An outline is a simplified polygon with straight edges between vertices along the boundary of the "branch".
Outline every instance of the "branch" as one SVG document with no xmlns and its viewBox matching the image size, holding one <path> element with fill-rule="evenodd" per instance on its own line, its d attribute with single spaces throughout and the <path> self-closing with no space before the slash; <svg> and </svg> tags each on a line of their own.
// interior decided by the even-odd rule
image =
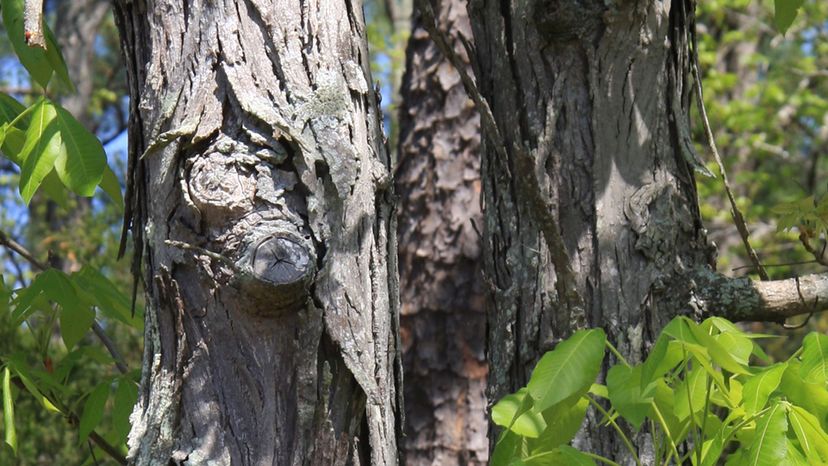
<svg viewBox="0 0 828 466">
<path fill-rule="evenodd" d="M 24 10 L 24 26 L 25 42 L 31 47 L 37 47 L 45 50 L 47 46 L 44 36 L 43 29 L 43 0 L 26 0 Z"/>
<path fill-rule="evenodd" d="M 11 238 L 4 232 L 0 229 L 0 245 L 5 247 L 19 255 L 25 259 L 35 268 L 41 271 L 45 270 L 49 267 L 45 263 L 38 261 L 31 252 Z M 128 368 L 122 356 L 104 330 L 95 320 L 92 327 L 92 330 L 109 352 L 115 362 L 117 369 L 123 374 L 128 373 Z"/>
<path fill-rule="evenodd" d="M 89 433 L 89 439 L 98 446 L 101 450 L 105 452 L 114 460 L 119 464 L 125 466 L 128 464 L 126 459 L 122 453 L 117 448 L 112 445 L 96 432 L 94 430 Z M 55 399 L 48 400 L 57 406 L 61 406 L 61 411 L 65 416 L 69 423 L 75 427 L 79 426 L 79 417 L 73 412 L 67 408 L 62 403 Z M 20 391 L 29 391 L 19 378 L 15 377 L 12 381 Z"/>
<path fill-rule="evenodd" d="M 695 287 L 692 301 L 707 314 L 721 316 L 733 321 L 748 321 L 781 322 L 790 317 L 828 310 L 828 273 L 814 274 L 789 279 L 766 281 L 756 281 L 746 278 L 733 278 L 707 270 L 697 270 L 692 277 Z"/>
<path fill-rule="evenodd" d="M 761 279 L 767 281 L 769 277 L 758 257 L 749 240 L 749 232 L 743 216 L 736 203 L 722 159 L 717 148 L 704 103 L 702 79 L 699 63 L 698 52 L 698 47 L 694 20 L 694 26 L 691 30 L 692 44 L 690 64 L 694 79 L 696 99 L 708 145 L 713 155 L 722 177 L 724 188 L 730 204 L 732 217 L 742 240 L 744 248 L 750 260 Z"/>
<path fill-rule="evenodd" d="M 46 264 L 37 260 L 25 247 L 11 238 L 4 232 L 0 230 L 0 245 L 1 245 L 21 256 L 37 269 L 44 270 L 48 268 Z"/>
</svg>

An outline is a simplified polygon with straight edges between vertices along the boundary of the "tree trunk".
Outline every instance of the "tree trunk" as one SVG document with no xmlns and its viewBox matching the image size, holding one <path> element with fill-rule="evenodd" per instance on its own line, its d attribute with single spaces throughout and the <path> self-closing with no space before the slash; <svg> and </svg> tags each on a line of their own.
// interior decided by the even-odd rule
<svg viewBox="0 0 828 466">
<path fill-rule="evenodd" d="M 396 171 L 397 190 L 400 200 L 399 258 L 402 306 L 401 330 L 404 352 L 406 435 L 402 445 L 407 465 L 485 465 L 488 457 L 486 401 L 486 377 L 484 288 L 481 281 L 480 240 L 474 224 L 481 226 L 479 162 L 479 118 L 460 81 L 459 75 L 430 39 L 419 17 L 415 16 L 407 50 L 406 71 L 401 89 L 402 105 L 400 112 L 400 163 Z M 453 32 L 455 50 L 468 60 L 456 34 L 471 38 L 464 0 L 441 0 L 437 4 L 442 29 Z"/>
<path fill-rule="evenodd" d="M 692 283 L 687 274 L 710 265 L 712 255 L 699 217 L 693 169 L 683 154 L 689 142 L 687 113 L 690 99 L 688 44 L 694 3 L 687 0 L 617 2 L 553 0 L 511 2 L 472 0 L 469 8 L 477 51 L 478 86 L 490 105 L 502 140 L 489 128 L 481 167 L 486 215 L 484 250 L 485 270 L 496 296 L 489 318 L 489 394 L 493 400 L 524 385 L 541 354 L 578 327 L 602 326 L 613 343 L 634 362 L 640 360 L 663 325 L 678 313 L 688 311 Z M 626 462 L 620 442 L 592 419 L 582 433 L 575 446 Z M 647 457 L 646 446 L 639 443 L 644 461 Z"/>
<path fill-rule="evenodd" d="M 115 1 L 115 10 L 127 64 L 132 108 L 130 125 L 131 187 L 127 194 L 137 254 L 142 258 L 147 301 L 144 365 L 139 401 L 132 416 L 129 457 L 135 464 L 262 465 L 396 464 L 399 371 L 396 274 L 395 245 L 387 153 L 382 144 L 376 97 L 371 87 L 361 4 L 352 0 L 175 2 L 171 0 Z"/>
</svg>

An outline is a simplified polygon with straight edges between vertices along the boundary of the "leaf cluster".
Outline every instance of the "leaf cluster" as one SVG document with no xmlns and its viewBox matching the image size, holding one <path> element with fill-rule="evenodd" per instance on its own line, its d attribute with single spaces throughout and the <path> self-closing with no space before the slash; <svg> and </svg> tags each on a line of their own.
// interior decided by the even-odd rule
<svg viewBox="0 0 828 466">
<path fill-rule="evenodd" d="M 500 400 L 492 409 L 492 421 L 504 428 L 492 457 L 492 464 L 501 466 L 592 464 L 597 460 L 609 464 L 615 464 L 612 460 L 574 449 L 568 445 L 580 428 L 590 405 L 596 410 L 602 424 L 615 429 L 638 464 L 638 451 L 621 425 L 650 435 L 655 448 L 656 464 L 687 464 L 711 466 L 724 461 L 726 465 L 816 465 L 828 462 L 828 336 L 813 332 L 805 338 L 802 348 L 787 361 L 771 365 L 751 365 L 752 360 L 767 361 L 767 357 L 755 340 L 766 336 L 746 333 L 725 319 L 714 317 L 699 324 L 685 317 L 677 317 L 666 326 L 643 363 L 634 365 L 625 362 L 600 329 L 581 330 L 541 357 L 526 387 Z M 605 384 L 595 383 L 608 349 L 620 360 L 608 370 Z"/>
</svg>

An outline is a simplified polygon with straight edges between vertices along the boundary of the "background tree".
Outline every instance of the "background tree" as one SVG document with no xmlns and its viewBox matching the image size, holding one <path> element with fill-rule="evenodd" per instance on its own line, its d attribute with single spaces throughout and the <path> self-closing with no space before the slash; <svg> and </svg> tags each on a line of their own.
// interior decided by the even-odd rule
<svg viewBox="0 0 828 466">
<path fill-rule="evenodd" d="M 485 288 L 482 284 L 479 235 L 474 226 L 481 225 L 479 163 L 479 119 L 452 64 L 444 58 L 415 14 L 406 54 L 406 72 L 401 90 L 399 164 L 395 172 L 399 209 L 399 244 L 401 299 L 401 334 L 404 354 L 406 434 L 401 446 L 408 465 L 484 465 L 488 459 L 485 334 Z M 467 64 L 468 58 L 457 36 L 472 37 L 464 1 L 444 0 L 434 3 L 441 27 L 452 33 L 452 45 Z"/>
<path fill-rule="evenodd" d="M 396 463 L 398 357 L 396 266 L 394 233 L 390 193 L 389 160 L 382 143 L 376 96 L 370 84 L 364 24 L 359 2 L 326 0 L 315 2 L 209 2 L 194 7 L 174 1 L 114 3 L 126 59 L 131 101 L 130 140 L 131 168 L 127 204 L 147 293 L 146 344 L 141 395 L 131 422 L 130 455 L 137 464 L 156 465 L 182 461 L 223 464 L 392 464 Z"/>
<path fill-rule="evenodd" d="M 676 314 L 722 313 L 734 320 L 779 319 L 791 311 L 806 312 L 815 295 L 803 299 L 792 285 L 785 291 L 786 313 L 776 315 L 763 294 L 768 287 L 743 281 L 729 281 L 712 273 L 713 259 L 698 209 L 694 170 L 705 171 L 693 149 L 688 118 L 694 83 L 689 78 L 693 63 L 695 2 L 678 0 L 661 4 L 630 2 L 607 7 L 601 2 L 526 2 L 507 6 L 481 0 L 469 2 L 477 54 L 475 66 L 479 95 L 470 79 L 466 83 L 481 110 L 483 131 L 487 142 L 482 164 L 486 224 L 484 246 L 485 271 L 496 297 L 489 319 L 490 392 L 496 397 L 523 386 L 540 354 L 559 339 L 584 326 L 600 326 L 630 360 L 639 362 L 666 321 Z M 576 443 L 580 449 L 625 458 L 617 439 L 587 426 Z M 734 306 L 733 286 L 742 289 L 743 306 Z M 641 457 L 646 459 L 650 446 L 640 442 Z"/>
</svg>

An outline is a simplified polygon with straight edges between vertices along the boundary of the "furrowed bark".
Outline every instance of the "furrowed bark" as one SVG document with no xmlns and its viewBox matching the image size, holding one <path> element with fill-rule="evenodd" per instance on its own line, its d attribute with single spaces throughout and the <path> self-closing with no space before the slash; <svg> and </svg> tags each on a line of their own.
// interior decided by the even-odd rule
<svg viewBox="0 0 828 466">
<path fill-rule="evenodd" d="M 478 85 L 491 108 L 505 147 L 493 147 L 494 137 L 488 130 L 482 164 L 485 217 L 484 251 L 485 269 L 494 289 L 495 302 L 489 315 L 489 394 L 492 401 L 524 385 L 541 353 L 581 326 L 603 327 L 614 344 L 633 362 L 641 360 L 662 327 L 676 314 L 691 312 L 687 274 L 713 261 L 698 212 L 693 170 L 687 156 L 689 134 L 687 114 L 690 100 L 688 40 L 693 4 L 684 0 L 615 2 L 552 0 L 513 2 L 472 0 L 469 7 L 476 48 Z M 590 417 L 574 445 L 628 465 L 630 460 L 619 440 Z M 652 449 L 641 438 L 635 440 L 644 462 L 652 458 Z M 560 277 L 568 281 L 568 271 L 555 268 L 565 256 L 574 277 L 558 289 Z M 549 223 L 538 205 L 548 207 L 555 222 Z M 553 243 L 558 229 L 564 247 L 558 251 Z"/>
<path fill-rule="evenodd" d="M 130 127 L 132 232 L 142 261 L 147 300 L 144 369 L 138 404 L 133 412 L 129 457 L 134 464 L 301 465 L 396 464 L 397 460 L 397 298 L 395 244 L 387 154 L 382 143 L 376 96 L 371 88 L 361 6 L 352 0 L 179 2 L 168 0 L 139 2 L 123 0 L 114 4 L 127 64 L 132 106 Z"/>
<path fill-rule="evenodd" d="M 479 160 L 479 118 L 464 90 L 458 73 L 430 39 L 419 16 L 415 15 L 407 52 L 406 72 L 401 90 L 399 166 L 396 170 L 396 187 L 400 198 L 399 227 L 401 302 L 401 330 L 404 352 L 406 435 L 401 446 L 407 465 L 485 465 L 488 457 L 487 420 L 485 391 L 487 370 L 485 350 L 485 288 L 482 284 L 480 239 L 474 225 L 481 226 Z M 455 50 L 469 62 L 457 35 L 472 37 L 464 1 L 460 0 L 442 0 L 435 3 L 442 29 L 451 32 Z"/>
</svg>

